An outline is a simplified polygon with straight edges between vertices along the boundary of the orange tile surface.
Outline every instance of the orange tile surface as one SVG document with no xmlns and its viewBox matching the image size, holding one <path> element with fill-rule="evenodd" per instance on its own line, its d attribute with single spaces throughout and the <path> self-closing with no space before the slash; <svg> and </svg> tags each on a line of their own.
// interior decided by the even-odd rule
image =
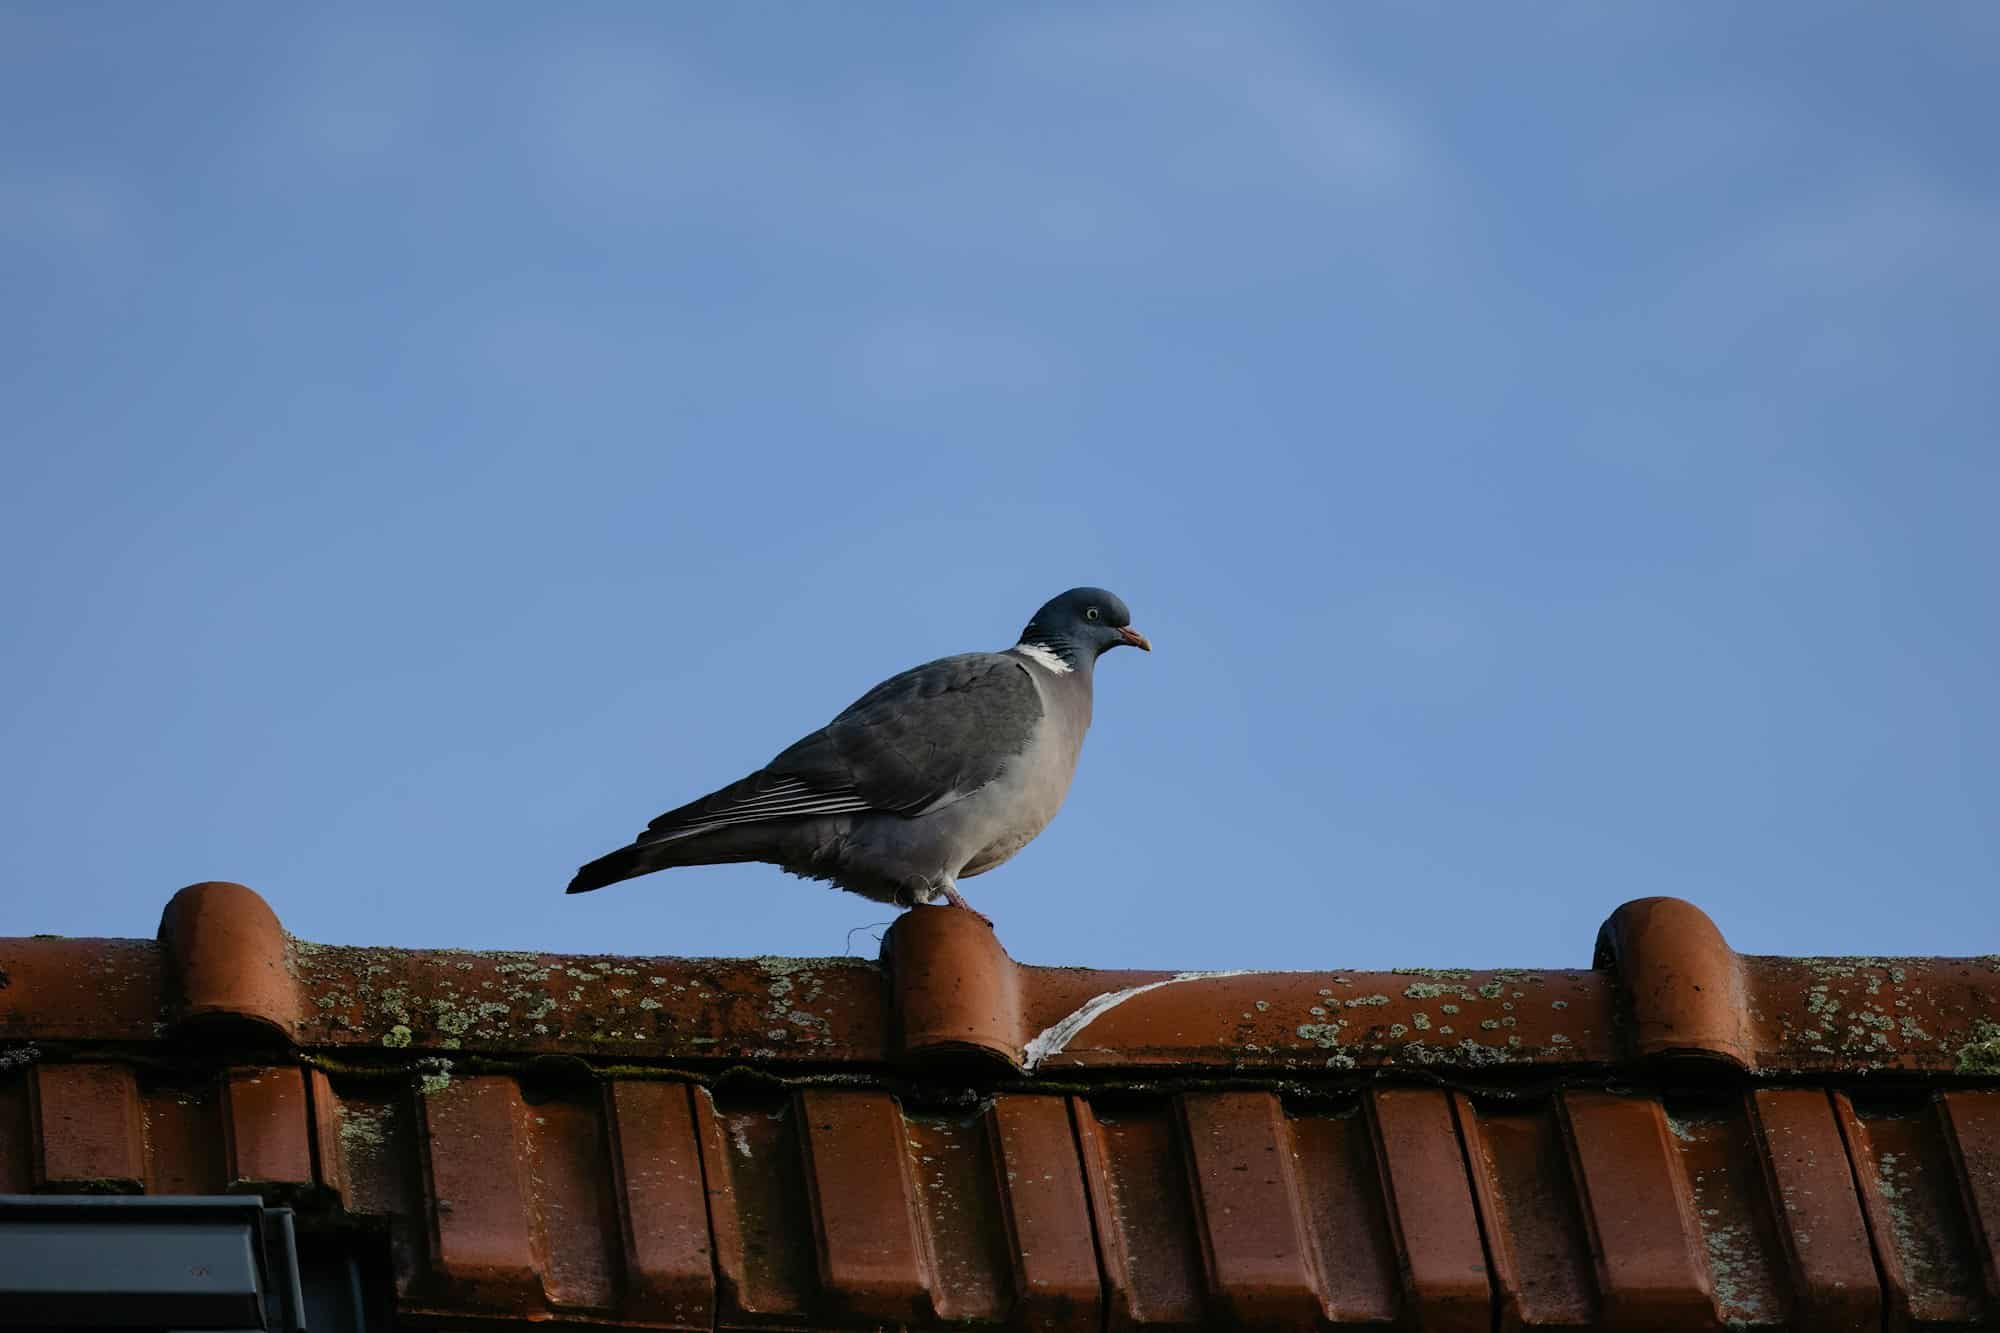
<svg viewBox="0 0 2000 1333">
<path fill-rule="evenodd" d="M 968 914 L 919 908 L 892 930 L 882 961 L 628 958 L 330 948 L 290 940 L 260 898 L 239 886 L 198 885 L 173 899 L 157 941 L 0 939 L 0 1192 L 256 1193 L 387 1230 L 402 1318 L 415 1327 L 874 1328 L 1922 1329 L 2000 1327 L 2000 968 L 1994 959 L 1785 959 L 1736 956 L 1698 909 L 1666 899 L 1626 905 L 1605 924 L 1591 970 L 1199 975 L 1022 967 Z"/>
</svg>

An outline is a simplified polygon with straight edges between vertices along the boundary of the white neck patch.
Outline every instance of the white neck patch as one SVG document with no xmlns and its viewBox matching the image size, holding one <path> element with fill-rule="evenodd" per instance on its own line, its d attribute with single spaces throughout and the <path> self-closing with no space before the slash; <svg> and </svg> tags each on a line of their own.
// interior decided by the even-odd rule
<svg viewBox="0 0 2000 1333">
<path fill-rule="evenodd" d="M 1053 651 L 1040 645 L 1023 642 L 1015 645 L 1013 650 L 1056 675 L 1071 673 L 1075 669 Z"/>
</svg>

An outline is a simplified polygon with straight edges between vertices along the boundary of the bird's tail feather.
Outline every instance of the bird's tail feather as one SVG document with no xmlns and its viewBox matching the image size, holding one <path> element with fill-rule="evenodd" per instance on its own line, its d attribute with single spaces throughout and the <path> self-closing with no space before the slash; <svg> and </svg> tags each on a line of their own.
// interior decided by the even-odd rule
<svg viewBox="0 0 2000 1333">
<path fill-rule="evenodd" d="M 565 892 L 582 893 L 655 871 L 675 867 L 738 862 L 758 859 L 758 850 L 747 838 L 728 836 L 742 833 L 739 829 L 718 828 L 708 831 L 631 844 L 596 859 L 579 868 Z"/>
</svg>

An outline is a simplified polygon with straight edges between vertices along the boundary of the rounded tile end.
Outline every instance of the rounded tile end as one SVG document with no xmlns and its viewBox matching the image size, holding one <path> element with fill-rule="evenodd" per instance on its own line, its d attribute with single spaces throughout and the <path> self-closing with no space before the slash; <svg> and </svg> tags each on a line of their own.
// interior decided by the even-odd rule
<svg viewBox="0 0 2000 1333">
<path fill-rule="evenodd" d="M 931 1059 L 977 1057 L 996 1057 L 1018 1070 L 1023 1061 L 1018 971 L 996 938 L 991 925 L 975 913 L 954 907 L 917 907 L 901 915 L 884 938 L 882 960 L 889 973 L 904 1053 Z"/>
<path fill-rule="evenodd" d="M 300 1017 L 297 988 L 287 964 L 287 938 L 275 914 L 262 897 L 242 884 L 214 881 L 190 885 L 174 895 L 163 913 L 158 936 L 177 987 L 176 1022 L 236 1020 L 290 1040 Z"/>
<path fill-rule="evenodd" d="M 1739 960 L 1709 916 L 1694 904 L 1669 896 L 1634 900 L 1619 907 L 1599 930 L 1593 966 L 1614 973 L 1636 1054 L 1643 1058 L 1719 1060 L 1743 1069 L 1751 1066 L 1753 1046 L 1747 1031 L 1744 986 Z"/>
</svg>

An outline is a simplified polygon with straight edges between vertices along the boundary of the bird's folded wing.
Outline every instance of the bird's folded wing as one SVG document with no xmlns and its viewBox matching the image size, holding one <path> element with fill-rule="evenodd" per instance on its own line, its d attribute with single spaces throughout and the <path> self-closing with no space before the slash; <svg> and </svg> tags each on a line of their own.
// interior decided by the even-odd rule
<svg viewBox="0 0 2000 1333">
<path fill-rule="evenodd" d="M 727 826 L 810 816 L 857 812 L 871 808 L 868 801 L 848 782 L 828 773 L 809 777 L 779 773 L 767 768 L 687 805 L 660 815 L 634 841 L 640 845 L 681 838 Z"/>
<path fill-rule="evenodd" d="M 947 805 L 994 781 L 1007 762 L 1027 748 L 1042 710 L 1035 686 L 1018 660 L 999 654 L 971 654 L 930 663 L 903 673 L 875 687 L 826 726 L 785 750 L 763 769 L 694 802 L 657 817 L 635 841 L 642 844 L 673 840 L 731 825 L 868 811 L 913 816 Z"/>
<path fill-rule="evenodd" d="M 914 816 L 944 806 L 991 783 L 1010 761 L 1028 749 L 1043 711 L 1040 697 L 1022 662 L 1004 654 L 982 653 L 945 658 L 884 681 L 841 714 L 824 730 L 857 790 L 876 809 Z"/>
</svg>

